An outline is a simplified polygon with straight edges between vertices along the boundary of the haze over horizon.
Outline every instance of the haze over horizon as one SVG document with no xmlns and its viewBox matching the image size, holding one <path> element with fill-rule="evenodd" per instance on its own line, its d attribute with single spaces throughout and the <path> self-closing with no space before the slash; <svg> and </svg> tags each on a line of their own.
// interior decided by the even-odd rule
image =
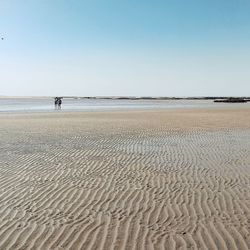
<svg viewBox="0 0 250 250">
<path fill-rule="evenodd" d="M 245 0 L 200 1 L 196 0 L 186 1 L 163 0 L 155 1 L 106 1 L 96 0 L 92 1 L 60 0 L 51 1 L 47 0 L 34 1 L 2 0 L 0 4 L 1 13 L 0 20 L 0 37 L 4 38 L 0 43 L 0 95 L 21 96 L 174 96 L 250 96 L 250 2 Z"/>
</svg>

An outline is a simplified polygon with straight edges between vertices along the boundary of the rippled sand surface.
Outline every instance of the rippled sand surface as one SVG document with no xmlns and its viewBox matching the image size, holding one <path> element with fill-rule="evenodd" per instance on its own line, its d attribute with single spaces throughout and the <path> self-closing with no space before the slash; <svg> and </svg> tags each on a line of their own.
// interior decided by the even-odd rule
<svg viewBox="0 0 250 250">
<path fill-rule="evenodd" d="M 28 114 L 0 115 L 0 249 L 122 249 L 244 249 L 250 249 L 250 109 L 230 109 L 204 110 L 180 110 L 88 113 Z"/>
</svg>

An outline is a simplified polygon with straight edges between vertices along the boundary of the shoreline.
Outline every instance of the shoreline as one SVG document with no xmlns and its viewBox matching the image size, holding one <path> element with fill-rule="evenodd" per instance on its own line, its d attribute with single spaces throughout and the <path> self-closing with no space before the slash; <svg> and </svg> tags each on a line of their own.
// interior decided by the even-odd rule
<svg viewBox="0 0 250 250">
<path fill-rule="evenodd" d="M 21 102 L 23 101 L 13 103 L 9 102 L 5 103 L 0 103 L 0 115 L 5 114 L 16 114 L 55 113 L 66 113 L 71 112 L 75 113 L 82 112 L 121 112 L 146 111 L 183 110 L 188 110 L 215 109 L 250 109 L 250 103 L 228 103 L 220 102 L 218 103 L 211 100 L 146 100 L 137 100 L 133 101 L 127 100 L 101 100 L 100 102 L 93 100 L 78 100 L 73 102 L 68 100 L 65 100 L 62 105 L 62 110 L 55 110 L 54 105 L 52 101 L 46 101 L 40 102 L 36 98 L 34 102 L 26 101 L 28 102 Z M 33 100 L 32 98 L 27 100 Z M 42 100 L 48 100 L 47 98 Z"/>
</svg>

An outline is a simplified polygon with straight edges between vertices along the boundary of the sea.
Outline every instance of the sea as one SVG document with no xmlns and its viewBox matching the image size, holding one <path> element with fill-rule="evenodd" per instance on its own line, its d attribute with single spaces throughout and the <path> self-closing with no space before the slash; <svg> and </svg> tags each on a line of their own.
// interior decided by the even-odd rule
<svg viewBox="0 0 250 250">
<path fill-rule="evenodd" d="M 151 100 L 111 99 L 100 99 L 66 98 L 62 99 L 62 105 L 61 110 L 55 109 L 54 104 L 54 98 L 12 98 L 0 97 L 0 113 L 39 112 L 59 112 L 82 111 L 103 111 L 136 110 L 164 109 L 174 109 L 197 108 L 203 108 L 236 107 L 250 107 L 250 103 L 214 103 L 213 100 Z"/>
</svg>

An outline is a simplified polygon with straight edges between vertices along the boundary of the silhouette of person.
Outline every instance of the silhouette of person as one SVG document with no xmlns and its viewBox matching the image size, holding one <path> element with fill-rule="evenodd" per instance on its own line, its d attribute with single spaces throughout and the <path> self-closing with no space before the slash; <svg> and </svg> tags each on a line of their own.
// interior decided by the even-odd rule
<svg viewBox="0 0 250 250">
<path fill-rule="evenodd" d="M 58 100 L 58 108 L 61 109 L 62 101 L 62 99 L 60 97 Z"/>
<path fill-rule="evenodd" d="M 58 104 L 59 100 L 58 97 L 55 97 L 55 103 L 54 101 L 55 107 L 55 109 L 58 109 Z"/>
</svg>

